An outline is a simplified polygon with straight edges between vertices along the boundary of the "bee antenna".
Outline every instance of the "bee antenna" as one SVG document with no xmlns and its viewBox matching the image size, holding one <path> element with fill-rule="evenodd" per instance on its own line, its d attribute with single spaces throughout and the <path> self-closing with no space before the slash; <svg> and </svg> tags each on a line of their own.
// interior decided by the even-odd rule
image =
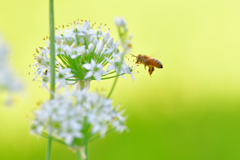
<svg viewBox="0 0 240 160">
<path fill-rule="evenodd" d="M 138 57 L 132 54 L 129 54 L 133 56 L 134 57 Z"/>
</svg>

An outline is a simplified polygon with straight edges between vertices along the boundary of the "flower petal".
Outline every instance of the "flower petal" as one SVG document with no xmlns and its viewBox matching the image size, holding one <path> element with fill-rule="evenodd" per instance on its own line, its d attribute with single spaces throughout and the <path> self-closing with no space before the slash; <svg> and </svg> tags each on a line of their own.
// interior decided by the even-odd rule
<svg viewBox="0 0 240 160">
<path fill-rule="evenodd" d="M 86 79 L 92 76 L 93 75 L 93 71 L 89 71 L 85 76 L 84 79 Z"/>
<path fill-rule="evenodd" d="M 91 70 L 93 68 L 91 64 L 87 63 L 88 64 L 84 64 L 83 67 L 88 70 Z"/>
<path fill-rule="evenodd" d="M 94 77 L 99 83 L 101 79 L 101 73 L 99 72 L 97 72 L 94 74 Z"/>
</svg>

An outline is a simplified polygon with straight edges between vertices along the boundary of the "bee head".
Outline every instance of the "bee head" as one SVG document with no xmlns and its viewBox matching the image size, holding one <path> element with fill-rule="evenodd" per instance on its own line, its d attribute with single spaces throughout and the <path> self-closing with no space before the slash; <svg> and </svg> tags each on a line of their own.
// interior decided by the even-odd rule
<svg viewBox="0 0 240 160">
<path fill-rule="evenodd" d="M 142 62 L 142 55 L 140 53 L 137 57 L 137 62 Z"/>
</svg>

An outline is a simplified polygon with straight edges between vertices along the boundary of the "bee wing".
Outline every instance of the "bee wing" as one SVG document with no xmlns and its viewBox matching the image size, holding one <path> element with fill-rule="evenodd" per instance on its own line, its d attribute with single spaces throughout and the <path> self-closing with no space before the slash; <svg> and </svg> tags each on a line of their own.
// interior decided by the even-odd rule
<svg viewBox="0 0 240 160">
<path fill-rule="evenodd" d="M 159 51 L 155 51 L 153 52 L 148 54 L 149 57 L 155 59 L 161 59 L 161 52 Z"/>
</svg>

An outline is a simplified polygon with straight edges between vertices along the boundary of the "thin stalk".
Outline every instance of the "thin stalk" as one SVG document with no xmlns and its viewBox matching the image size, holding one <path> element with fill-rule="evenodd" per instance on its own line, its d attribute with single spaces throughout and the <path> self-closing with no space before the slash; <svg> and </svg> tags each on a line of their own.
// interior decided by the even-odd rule
<svg viewBox="0 0 240 160">
<path fill-rule="evenodd" d="M 79 81 L 80 85 L 80 90 L 83 90 L 85 85 L 84 81 L 82 80 Z"/>
<path fill-rule="evenodd" d="M 124 54 L 123 52 L 121 59 L 121 62 L 118 69 L 117 76 L 115 79 L 111 89 L 107 97 L 108 99 L 110 97 L 116 85 L 118 78 L 120 75 L 119 74 L 121 69 L 122 61 L 123 63 Z"/>
<path fill-rule="evenodd" d="M 51 144 L 51 134 L 48 138 L 48 142 L 46 156 L 46 160 L 50 160 Z"/>
<path fill-rule="evenodd" d="M 82 160 L 80 150 L 81 149 L 77 149 L 77 153 L 75 154 L 77 154 L 77 158 L 78 160 Z"/>
<path fill-rule="evenodd" d="M 121 62 L 118 69 L 117 77 L 115 79 L 111 89 L 107 97 L 108 99 L 110 97 L 114 89 L 117 82 L 118 78 L 120 75 L 119 76 L 120 71 L 124 56 L 124 54 L 122 54 L 121 61 Z M 118 28 L 118 32 L 120 39 L 121 43 L 123 40 L 122 35 L 120 29 L 121 28 Z"/>
<path fill-rule="evenodd" d="M 57 139 L 54 139 L 52 136 L 51 140 L 61 144 L 66 145 L 65 142 L 61 141 Z M 42 137 L 48 139 L 49 137 L 50 136 L 42 135 L 41 134 Z"/>
<path fill-rule="evenodd" d="M 54 19 L 53 0 L 50 0 L 50 66 L 51 76 L 50 93 L 50 99 L 52 99 L 54 98 L 55 86 L 55 54 L 54 37 Z M 46 160 L 50 160 L 51 148 L 51 143 L 52 139 L 51 132 L 49 134 L 47 149 L 46 156 Z"/>
<path fill-rule="evenodd" d="M 111 71 L 113 72 L 108 72 L 108 74 L 103 74 L 102 77 L 115 73 L 115 71 Z"/>
<path fill-rule="evenodd" d="M 53 99 L 54 98 L 55 86 L 55 52 L 54 35 L 54 21 L 53 4 L 53 0 L 50 0 L 50 63 L 51 79 L 51 83 L 50 87 L 51 85 L 50 99 Z"/>
<path fill-rule="evenodd" d="M 88 147 L 88 142 L 86 142 L 85 145 L 85 150 L 86 160 L 89 160 Z"/>
<path fill-rule="evenodd" d="M 124 73 L 122 74 L 113 76 L 104 78 L 101 78 L 101 80 L 112 79 L 110 78 L 118 77 L 122 75 L 124 75 Z"/>
</svg>

